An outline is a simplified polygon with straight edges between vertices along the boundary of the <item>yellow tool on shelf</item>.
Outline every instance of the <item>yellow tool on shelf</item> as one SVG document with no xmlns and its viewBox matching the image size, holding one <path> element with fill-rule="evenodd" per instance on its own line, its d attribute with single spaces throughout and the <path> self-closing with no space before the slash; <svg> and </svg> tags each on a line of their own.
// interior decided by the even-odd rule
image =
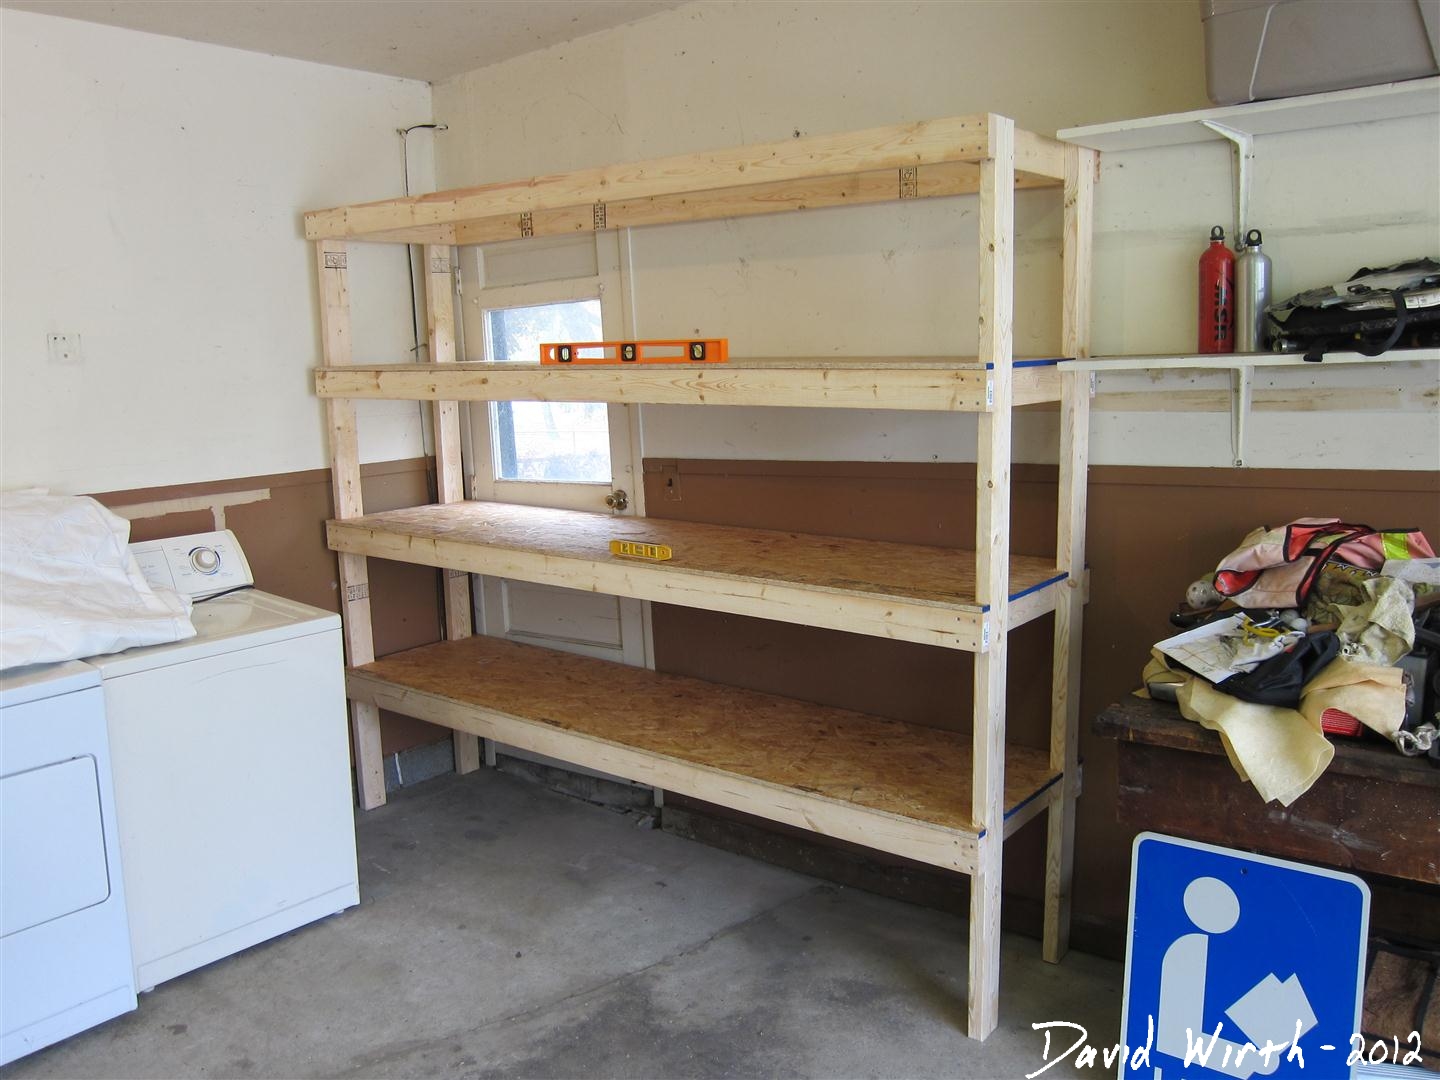
<svg viewBox="0 0 1440 1080">
<path fill-rule="evenodd" d="M 670 546 L 666 545 L 614 539 L 609 542 L 609 548 L 612 554 L 623 557 L 655 562 L 670 560 L 674 554 Z"/>
</svg>

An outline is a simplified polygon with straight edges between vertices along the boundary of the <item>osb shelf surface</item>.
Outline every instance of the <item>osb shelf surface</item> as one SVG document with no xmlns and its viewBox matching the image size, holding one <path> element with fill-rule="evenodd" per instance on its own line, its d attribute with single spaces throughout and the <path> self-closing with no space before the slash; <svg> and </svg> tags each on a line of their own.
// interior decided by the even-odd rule
<svg viewBox="0 0 1440 1080">
<path fill-rule="evenodd" d="M 479 636 L 401 652 L 354 670 L 349 676 L 355 693 L 374 683 L 578 735 L 722 774 L 754 780 L 887 815 L 972 835 L 980 832 L 971 816 L 971 755 L 970 736 L 491 638 Z M 1007 748 L 1004 806 L 1008 819 L 1059 778 L 1042 750 Z"/>
<path fill-rule="evenodd" d="M 677 577 L 703 576 L 768 585 L 787 585 L 854 598 L 870 598 L 979 613 L 985 610 L 975 599 L 975 553 L 964 550 L 695 523 L 501 503 L 453 503 L 396 510 L 330 522 L 331 547 L 406 562 L 432 563 L 434 542 L 615 567 L 622 572 L 648 572 Z M 1065 578 L 1050 559 L 1011 555 L 1011 596 L 1019 596 Z M 611 539 L 670 545 L 675 555 L 666 563 L 650 563 L 614 556 L 609 549 Z"/>
<path fill-rule="evenodd" d="M 995 129 L 1010 123 L 990 114 L 921 121 L 846 133 L 806 136 L 774 142 L 559 173 L 305 213 L 306 238 L 460 244 L 825 207 L 971 193 L 980 189 L 980 163 L 1003 152 Z M 1016 129 L 1013 154 L 1017 187 L 1051 186 L 1064 177 L 1065 154 L 1074 152 L 1055 140 Z"/>
<path fill-rule="evenodd" d="M 586 365 L 574 367 L 533 363 L 465 363 L 391 365 L 354 365 L 316 370 L 315 385 L 320 397 L 426 400 L 518 400 L 615 403 L 894 409 L 933 411 L 984 411 L 992 406 L 991 373 L 972 359 L 916 358 L 751 358 L 713 364 Z M 1055 361 L 1016 360 L 1012 376 L 1014 405 L 1028 405 L 1059 401 L 1062 377 Z"/>
</svg>

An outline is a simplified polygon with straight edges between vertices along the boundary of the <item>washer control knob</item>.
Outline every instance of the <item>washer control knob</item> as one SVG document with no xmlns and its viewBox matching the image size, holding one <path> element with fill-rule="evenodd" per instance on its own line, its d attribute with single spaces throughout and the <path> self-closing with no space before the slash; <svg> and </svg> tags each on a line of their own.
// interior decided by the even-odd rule
<svg viewBox="0 0 1440 1080">
<path fill-rule="evenodd" d="M 199 573 L 207 575 L 214 575 L 220 568 L 220 556 L 213 548 L 206 546 L 200 546 L 190 551 L 190 561 L 193 568 Z"/>
</svg>

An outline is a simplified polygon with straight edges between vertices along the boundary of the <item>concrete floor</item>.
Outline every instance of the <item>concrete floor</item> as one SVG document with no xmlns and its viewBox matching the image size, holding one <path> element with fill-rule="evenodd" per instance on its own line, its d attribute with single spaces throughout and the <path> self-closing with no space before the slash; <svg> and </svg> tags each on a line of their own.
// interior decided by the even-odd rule
<svg viewBox="0 0 1440 1080">
<path fill-rule="evenodd" d="M 1000 1029 L 981 1045 L 965 1038 L 966 925 L 963 919 L 841 887 L 645 828 L 649 819 L 576 801 L 515 777 L 484 771 L 425 783 L 359 820 L 361 906 L 170 982 L 143 996 L 138 1010 L 3 1069 L 4 1077 L 902 1077 L 1020 1078 L 1044 1065 L 1042 1036 L 1029 1028 L 1033 1021 L 1066 1020 L 1085 1025 L 1097 1045 L 1113 1038 L 1120 1011 L 1120 965 L 1076 953 L 1056 968 L 1042 963 L 1038 941 L 1005 938 Z M 1075 1075 L 1065 1062 L 1043 1075 Z"/>
</svg>

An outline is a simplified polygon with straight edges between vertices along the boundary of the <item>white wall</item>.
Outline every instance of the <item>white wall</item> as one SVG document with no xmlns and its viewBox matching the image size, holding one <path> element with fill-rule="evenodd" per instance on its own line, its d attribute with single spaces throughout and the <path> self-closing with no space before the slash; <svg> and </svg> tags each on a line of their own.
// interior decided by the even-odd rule
<svg viewBox="0 0 1440 1080">
<path fill-rule="evenodd" d="M 102 491 L 315 468 L 326 464 L 322 410 L 309 379 L 320 353 L 311 255 L 299 223 L 302 210 L 397 195 L 403 185 L 396 127 L 430 119 L 428 85 L 7 9 L 0 12 L 3 47 L 3 485 L 46 485 L 61 491 Z M 357 337 L 376 360 L 403 361 L 412 342 L 403 250 L 376 245 L 353 255 Z M 366 459 L 410 457 L 421 450 L 417 406 L 386 402 L 364 424 Z M 80 334 L 84 360 L 67 366 L 47 360 L 48 333 Z M 415 150 L 428 156 L 429 140 L 411 140 Z"/>
<path fill-rule="evenodd" d="M 980 111 L 998 111 L 1045 135 L 1065 126 L 1205 107 L 1201 22 L 1192 1 L 1136 3 L 1089 0 L 1024 3 L 736 3 L 703 0 L 647 20 L 460 76 L 435 87 L 436 116 L 452 129 L 437 140 L 437 177 L 441 188 L 736 144 Z M 727 335 L 736 355 L 962 355 L 974 351 L 975 203 L 960 199 L 633 231 L 635 305 L 640 336 Z M 1432 118 L 1261 140 L 1251 224 L 1265 229 L 1281 292 L 1344 277 L 1357 266 L 1436 251 L 1436 127 Z M 1194 267 L 1212 224 L 1230 222 L 1230 166 L 1226 148 L 1220 145 L 1118 155 L 1104 162 L 1098 213 L 1095 352 L 1187 350 L 1194 346 Z M 972 460 L 974 418 L 800 410 L 649 408 L 643 412 L 644 451 L 653 456 L 901 460 Z M 1286 373 L 1274 385 L 1394 381 L 1398 412 L 1290 416 L 1264 411 L 1252 422 L 1251 465 L 1434 468 L 1439 435 L 1432 366 L 1342 376 Z M 1228 465 L 1230 418 L 1226 411 L 1146 414 L 1130 400 L 1096 414 L 1093 456 L 1097 463 Z M 1058 198 L 1023 192 L 1017 200 L 1017 355 L 1058 349 Z M 1054 460 L 1054 414 L 1025 414 L 1015 428 L 1017 460 Z M 1362 434 L 1379 422 L 1403 436 L 1390 446 Z M 1186 376 L 1173 386 L 1221 389 L 1228 383 Z M 1135 380 L 1105 379 L 1106 394 L 1135 388 Z"/>
<path fill-rule="evenodd" d="M 700 0 L 644 20 L 464 74 L 436 85 L 436 109 L 452 128 L 439 147 L 438 176 L 441 188 L 574 168 L 788 137 L 797 129 L 812 134 L 984 111 L 999 111 L 1040 132 L 1111 119 L 1143 101 L 1161 112 L 1203 106 L 1202 26 L 1193 0 L 1028 0 L 1022 3 L 906 3 L 887 0 L 806 3 Z"/>
</svg>

